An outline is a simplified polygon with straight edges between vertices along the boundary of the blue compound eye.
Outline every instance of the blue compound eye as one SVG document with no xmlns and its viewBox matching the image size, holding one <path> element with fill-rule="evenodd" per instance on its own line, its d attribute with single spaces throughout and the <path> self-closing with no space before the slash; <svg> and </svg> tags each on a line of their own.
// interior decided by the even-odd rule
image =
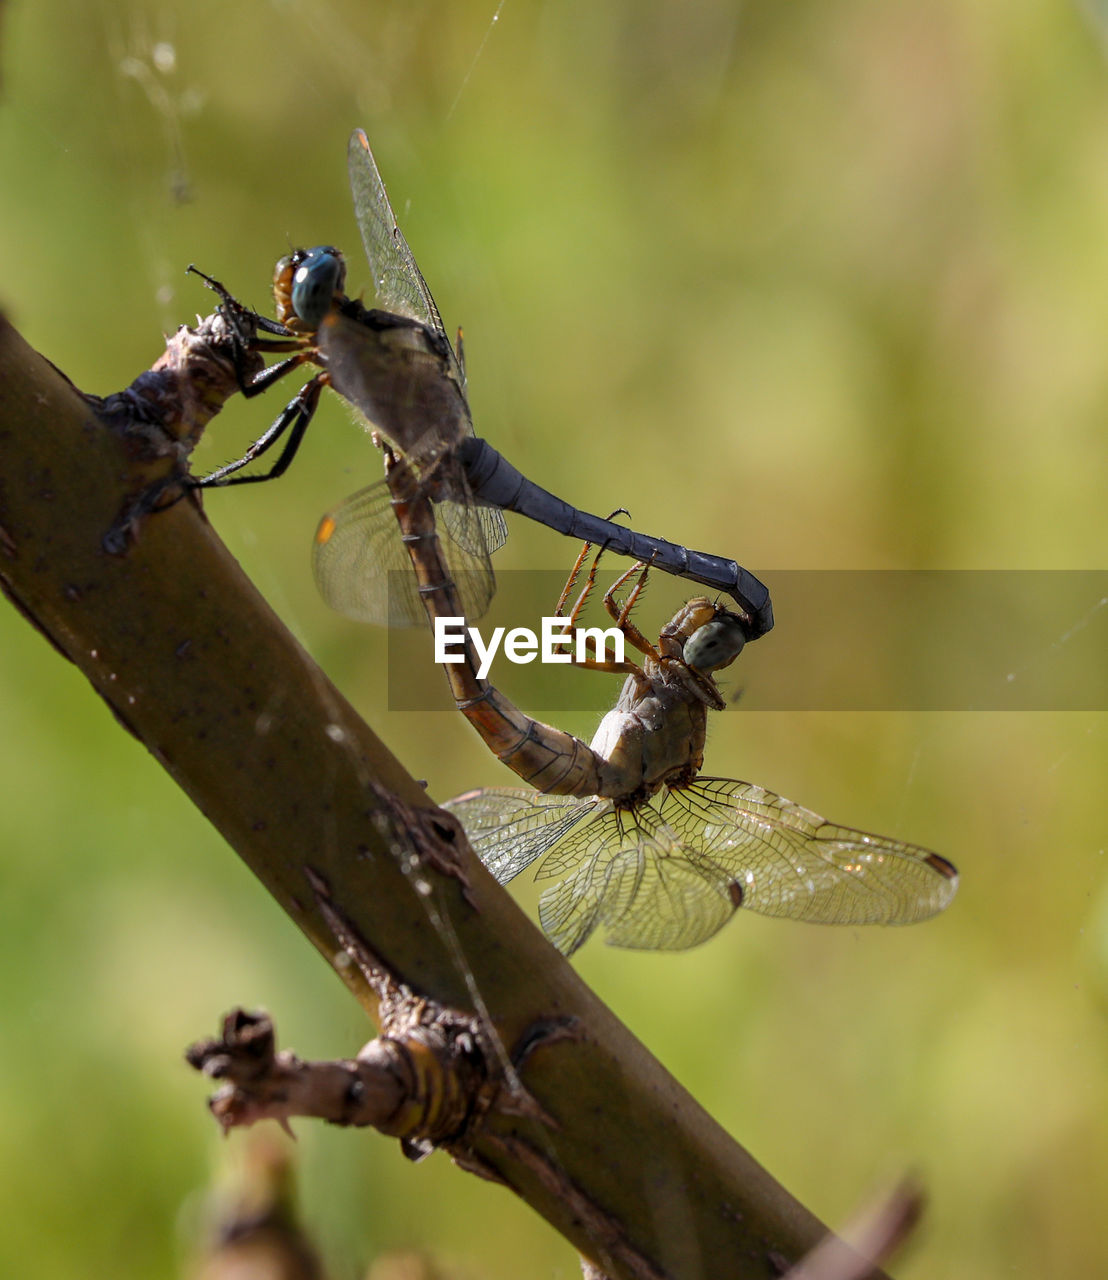
<svg viewBox="0 0 1108 1280">
<path fill-rule="evenodd" d="M 331 247 L 318 247 L 305 252 L 293 275 L 291 290 L 291 302 L 294 312 L 305 325 L 314 330 L 319 327 L 324 317 L 331 308 L 336 293 L 342 290 L 345 276 L 345 265 L 341 252 Z"/>
</svg>

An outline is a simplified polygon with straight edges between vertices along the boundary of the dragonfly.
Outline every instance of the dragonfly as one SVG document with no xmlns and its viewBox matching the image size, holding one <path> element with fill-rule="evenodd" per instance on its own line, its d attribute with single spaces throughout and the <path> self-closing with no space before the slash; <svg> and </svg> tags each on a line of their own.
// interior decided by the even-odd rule
<svg viewBox="0 0 1108 1280">
<path fill-rule="evenodd" d="M 537 864 L 537 879 L 551 882 L 539 899 L 540 924 L 559 950 L 571 955 L 599 928 L 609 943 L 627 948 L 681 950 L 710 939 L 739 909 L 809 922 L 843 924 L 905 924 L 925 920 L 950 905 L 959 877 L 951 862 L 925 848 L 837 825 L 758 784 L 701 774 L 708 712 L 725 706 L 715 675 L 733 664 L 748 640 L 741 616 L 704 596 L 687 600 L 652 643 L 630 618 L 652 566 L 639 562 L 619 576 L 603 596 L 604 608 L 640 660 L 573 659 L 578 666 L 626 676 L 620 697 L 589 743 L 528 716 L 477 673 L 471 643 L 458 661 L 444 667 L 457 705 L 497 757 L 529 784 L 527 788 L 497 787 L 467 792 L 444 805 L 460 819 L 478 856 L 501 883 Z M 429 617 L 458 617 L 460 602 L 440 550 L 432 506 L 396 456 L 385 457 L 395 510 Z M 599 554 L 568 616 L 568 634 L 575 638 L 579 616 L 595 584 Z M 556 607 L 561 617 L 589 549 L 585 545 Z M 633 577 L 624 603 L 617 596 Z"/>
<path fill-rule="evenodd" d="M 254 316 L 260 330 L 285 337 L 288 357 L 261 375 L 266 386 L 305 361 L 321 368 L 242 457 L 194 481 L 197 489 L 258 482 L 281 476 L 297 452 L 327 384 L 349 401 L 390 447 L 403 453 L 435 506 L 439 525 L 445 530 L 444 560 L 461 593 L 467 617 L 481 617 L 496 587 L 489 557 L 507 538 L 502 510 L 515 511 L 559 531 L 732 595 L 750 640 L 765 634 L 773 625 L 772 604 L 765 584 L 733 560 L 695 551 L 583 512 L 530 481 L 487 442 L 475 436 L 468 402 L 461 331 L 452 346 L 435 301 L 398 225 L 364 131 L 358 129 L 348 143 L 348 166 L 355 216 L 372 275 L 376 307 L 370 308 L 345 294 L 346 262 L 335 246 L 298 249 L 278 262 L 273 280 L 278 323 Z M 396 537 L 387 483 L 381 482 L 358 491 L 321 519 L 312 552 L 315 579 L 325 601 L 355 619 L 396 626 L 420 624 L 424 615 L 405 550 Z M 280 455 L 268 471 L 242 475 L 240 470 L 283 440 Z M 203 277 L 228 304 L 239 305 L 218 282 Z M 263 349 L 277 351 L 282 343 L 268 339 Z"/>
</svg>

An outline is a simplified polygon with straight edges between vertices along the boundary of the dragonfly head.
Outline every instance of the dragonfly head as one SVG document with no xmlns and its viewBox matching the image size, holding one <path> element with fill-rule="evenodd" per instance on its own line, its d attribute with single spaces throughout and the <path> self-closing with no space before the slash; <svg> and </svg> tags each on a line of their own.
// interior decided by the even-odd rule
<svg viewBox="0 0 1108 1280">
<path fill-rule="evenodd" d="M 684 643 L 682 656 L 688 666 L 701 673 L 709 673 L 727 666 L 736 659 L 743 648 L 746 640 L 742 622 L 738 615 L 717 606 L 711 606 L 712 616 L 696 628 Z"/>
<path fill-rule="evenodd" d="M 341 251 L 329 246 L 320 246 L 312 249 L 297 249 L 276 263 L 273 288 L 278 318 L 292 332 L 314 332 L 337 299 L 342 297 L 345 281 L 345 262 Z"/>
</svg>

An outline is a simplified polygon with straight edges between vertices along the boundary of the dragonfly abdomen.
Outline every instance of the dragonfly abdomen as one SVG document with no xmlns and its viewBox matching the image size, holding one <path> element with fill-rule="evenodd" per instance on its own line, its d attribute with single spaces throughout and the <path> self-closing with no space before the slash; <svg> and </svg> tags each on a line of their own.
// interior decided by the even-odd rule
<svg viewBox="0 0 1108 1280">
<path fill-rule="evenodd" d="M 469 437 L 461 441 L 457 450 L 474 495 L 483 502 L 522 514 L 561 533 L 649 564 L 653 567 L 728 593 L 739 602 L 749 622 L 749 639 L 760 637 L 773 627 L 773 615 L 768 589 L 753 575 L 732 560 L 695 551 L 649 535 L 645 535 L 577 509 L 524 477 L 501 453 L 481 438 Z"/>
<path fill-rule="evenodd" d="M 549 794 L 580 796 L 603 794 L 600 772 L 603 764 L 589 746 L 574 736 L 528 717 L 491 685 L 477 697 L 466 701 L 456 699 L 457 707 L 476 729 L 497 758 L 537 791 Z"/>
</svg>

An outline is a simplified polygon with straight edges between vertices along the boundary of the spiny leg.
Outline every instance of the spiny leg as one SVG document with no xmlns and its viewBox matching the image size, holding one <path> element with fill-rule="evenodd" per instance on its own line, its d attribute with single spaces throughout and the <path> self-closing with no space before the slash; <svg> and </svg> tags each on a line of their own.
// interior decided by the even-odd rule
<svg viewBox="0 0 1108 1280">
<path fill-rule="evenodd" d="M 576 631 L 579 616 L 594 587 L 597 575 L 599 562 L 604 550 L 602 546 L 596 552 L 584 586 L 574 604 L 569 616 L 570 626 Z M 582 561 L 592 547 L 591 543 L 586 542 L 559 604 L 557 616 L 561 616 L 561 610 L 573 580 L 577 575 Z"/>
<path fill-rule="evenodd" d="M 190 488 L 221 487 L 267 481 L 280 477 L 292 462 L 302 442 L 307 429 L 316 411 L 323 386 L 329 382 L 327 373 L 321 373 L 303 387 L 264 434 L 249 447 L 242 457 L 217 469 L 205 476 L 190 481 Z M 291 431 L 278 458 L 269 471 L 245 476 L 237 476 L 233 474 L 269 450 L 291 427 Z"/>
<path fill-rule="evenodd" d="M 580 573 L 583 564 L 591 548 L 592 544 L 586 540 L 571 570 L 558 600 L 554 616 L 560 617 L 564 616 L 564 607 Z M 582 603 L 580 597 L 570 616 L 571 621 L 575 621 L 577 613 Z M 586 594 L 591 586 L 594 574 L 590 573 L 586 588 Z"/>
<path fill-rule="evenodd" d="M 233 316 L 248 316 L 252 324 L 264 332 L 279 336 L 292 342 L 291 336 L 285 326 L 254 311 L 241 302 L 220 282 L 190 264 L 186 272 L 197 275 L 219 298 L 228 315 L 229 322 L 234 324 Z"/>
<path fill-rule="evenodd" d="M 644 654 L 660 660 L 660 655 L 656 646 L 650 642 L 630 619 L 631 612 L 645 586 L 650 568 L 649 562 L 638 561 L 619 576 L 604 595 L 605 608 L 630 644 Z M 614 595 L 636 572 L 638 579 L 622 607 Z"/>
<path fill-rule="evenodd" d="M 602 546 L 596 552 L 585 584 L 568 618 L 569 630 L 565 637 L 566 642 L 573 642 L 574 650 L 570 657 L 571 664 L 584 668 L 611 673 L 634 674 L 641 677 L 643 673 L 637 664 L 627 658 L 618 662 L 586 657 L 583 650 L 588 636 L 578 625 L 579 615 L 595 583 L 600 559 L 605 550 Z M 591 544 L 586 543 L 574 568 L 570 583 L 563 594 L 563 604 L 573 579 L 579 571 L 584 558 L 591 548 Z M 578 657 L 577 646 L 580 640 L 583 653 Z"/>
<path fill-rule="evenodd" d="M 567 600 L 578 577 L 585 559 L 593 545 L 590 541 L 585 541 L 570 573 L 559 599 L 555 612 L 555 616 L 561 617 Z M 598 551 L 589 573 L 585 588 L 579 597 L 570 616 L 571 622 L 575 624 L 580 611 L 595 583 L 599 560 L 605 549 L 603 545 Z M 617 515 L 630 515 L 625 508 L 617 508 L 606 518 L 611 522 Z"/>
</svg>

